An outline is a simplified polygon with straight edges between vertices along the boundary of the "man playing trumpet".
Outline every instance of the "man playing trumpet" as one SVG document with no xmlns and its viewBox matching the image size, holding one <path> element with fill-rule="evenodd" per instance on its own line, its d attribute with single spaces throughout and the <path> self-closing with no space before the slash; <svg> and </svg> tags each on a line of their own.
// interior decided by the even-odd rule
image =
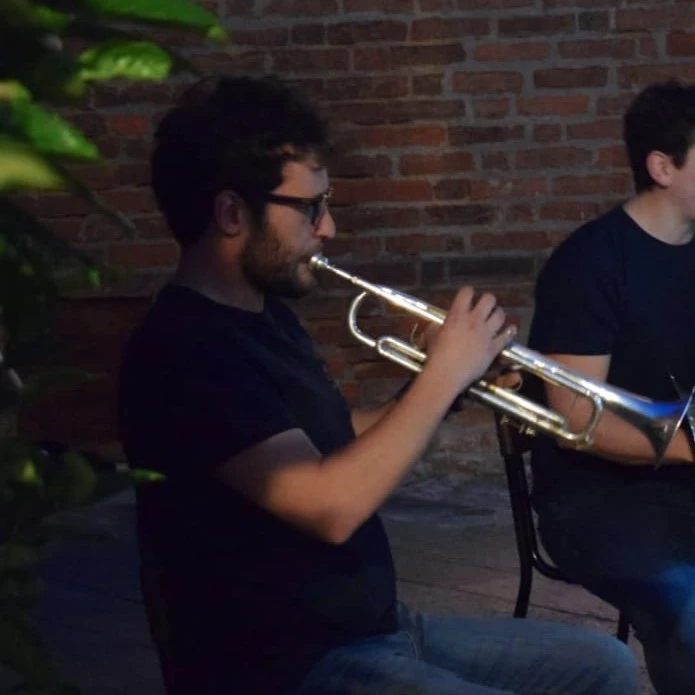
<svg viewBox="0 0 695 695">
<path fill-rule="evenodd" d="M 122 370 L 121 415 L 124 446 L 130 463 L 162 470 L 168 480 L 139 490 L 139 541 L 156 563 L 167 605 L 174 692 L 201 695 L 240 693 L 247 695 L 455 695 L 627 695 L 637 692 L 637 668 L 630 650 L 610 636 L 580 628 L 524 620 L 443 618 L 415 613 L 397 601 L 392 557 L 377 509 L 415 463 L 457 395 L 481 376 L 512 337 L 494 297 L 486 293 L 474 305 L 471 287 L 458 291 L 444 324 L 428 346 L 428 362 L 399 401 L 372 412 L 350 411 L 298 321 L 280 300 L 309 293 L 315 282 L 308 262 L 336 232 L 328 204 L 329 182 L 323 155 L 327 146 L 326 128 L 312 108 L 290 89 L 271 79 L 226 78 L 200 83 L 161 122 L 152 161 L 153 187 L 163 213 L 182 250 L 178 269 L 128 343 Z"/>
</svg>

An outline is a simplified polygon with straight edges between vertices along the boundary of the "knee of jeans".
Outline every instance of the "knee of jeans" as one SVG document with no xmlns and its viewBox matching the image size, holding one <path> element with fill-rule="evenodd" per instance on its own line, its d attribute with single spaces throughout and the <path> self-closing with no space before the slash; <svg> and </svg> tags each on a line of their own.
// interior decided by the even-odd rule
<svg viewBox="0 0 695 695">
<path fill-rule="evenodd" d="M 605 693 L 621 692 L 626 695 L 632 692 L 636 693 L 639 681 L 639 665 L 636 656 L 630 647 L 613 636 L 608 634 L 593 631 L 587 633 L 578 647 L 577 658 L 581 658 L 584 663 L 591 664 L 598 678 L 606 687 Z"/>
</svg>

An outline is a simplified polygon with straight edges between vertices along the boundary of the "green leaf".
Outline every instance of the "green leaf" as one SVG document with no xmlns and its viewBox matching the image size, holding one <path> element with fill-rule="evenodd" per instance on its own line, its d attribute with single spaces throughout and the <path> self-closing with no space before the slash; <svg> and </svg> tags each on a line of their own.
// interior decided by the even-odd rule
<svg viewBox="0 0 695 695">
<path fill-rule="evenodd" d="M 133 469 L 129 471 L 129 476 L 137 483 L 143 483 L 158 482 L 166 480 L 166 475 L 157 471 L 148 469 L 141 469 Z"/>
<path fill-rule="evenodd" d="M 23 98 L 31 99 L 30 93 L 26 88 L 26 87 L 19 82 L 12 80 L 8 81 L 0 81 L 0 100 L 8 101 L 12 101 Z"/>
<path fill-rule="evenodd" d="M 0 192 L 8 192 L 26 189 L 56 190 L 65 188 L 67 183 L 64 177 L 59 173 L 54 165 L 46 159 L 31 146 L 9 138 L 0 138 Z"/>
<path fill-rule="evenodd" d="M 100 157 L 98 148 L 79 131 L 75 126 L 26 98 L 18 98 L 11 102 L 12 119 L 19 132 L 37 151 L 46 154 L 91 160 L 96 160 Z"/>
<path fill-rule="evenodd" d="M 126 19 L 133 19 L 159 23 L 174 24 L 193 29 L 204 31 L 208 38 L 215 40 L 223 41 L 227 39 L 226 33 L 216 17 L 193 2 L 185 0 L 84 0 L 84 4 L 96 13 L 115 16 Z"/>
<path fill-rule="evenodd" d="M 104 43 L 94 46 L 82 53 L 79 59 L 81 79 L 85 81 L 106 80 L 118 78 L 133 80 L 163 80 L 168 76 L 173 65 L 173 61 L 169 53 L 155 43 L 135 40 L 114 39 Z"/>
</svg>

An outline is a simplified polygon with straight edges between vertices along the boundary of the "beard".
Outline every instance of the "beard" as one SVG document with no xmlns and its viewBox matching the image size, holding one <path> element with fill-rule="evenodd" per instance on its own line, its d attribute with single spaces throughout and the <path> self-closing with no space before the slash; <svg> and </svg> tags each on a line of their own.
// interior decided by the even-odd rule
<svg viewBox="0 0 695 695">
<path fill-rule="evenodd" d="M 307 265 L 310 255 L 293 253 L 282 245 L 276 230 L 264 220 L 258 224 L 254 234 L 252 235 L 241 256 L 241 269 L 248 283 L 261 293 L 289 299 L 296 299 L 307 295 L 317 283 Z"/>
</svg>

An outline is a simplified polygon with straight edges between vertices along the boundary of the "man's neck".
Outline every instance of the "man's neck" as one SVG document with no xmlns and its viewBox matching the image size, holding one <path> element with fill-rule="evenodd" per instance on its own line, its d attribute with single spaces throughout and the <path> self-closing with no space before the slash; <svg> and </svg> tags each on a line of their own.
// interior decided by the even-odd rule
<svg viewBox="0 0 695 695">
<path fill-rule="evenodd" d="M 187 250 L 182 252 L 177 270 L 172 280 L 172 283 L 188 287 L 216 302 L 225 305 L 256 313 L 261 312 L 264 307 L 264 296 L 248 284 L 239 269 L 234 270 L 224 267 L 214 255 L 207 254 L 193 250 Z"/>
<path fill-rule="evenodd" d="M 682 245 L 692 241 L 695 230 L 695 226 L 692 220 L 686 218 L 680 209 L 669 197 L 667 191 L 659 189 L 654 189 L 640 194 L 628 201 L 624 207 L 626 212 L 645 232 L 667 244 L 676 245 Z"/>
</svg>

